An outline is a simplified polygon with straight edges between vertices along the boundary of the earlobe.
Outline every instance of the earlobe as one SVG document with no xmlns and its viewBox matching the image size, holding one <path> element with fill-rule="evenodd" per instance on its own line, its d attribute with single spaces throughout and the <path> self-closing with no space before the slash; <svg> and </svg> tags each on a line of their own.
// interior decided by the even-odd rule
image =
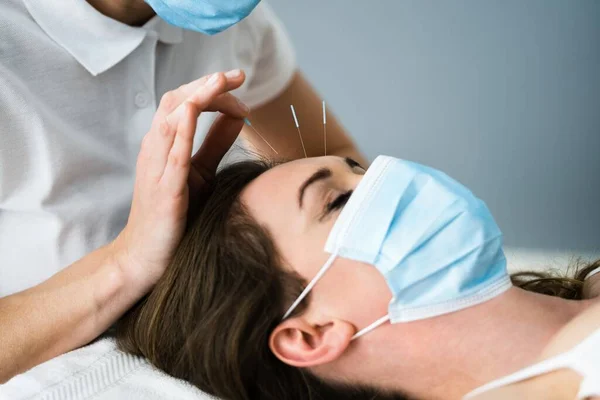
<svg viewBox="0 0 600 400">
<path fill-rule="evenodd" d="M 299 367 L 309 367 L 328 363 L 338 358 L 347 348 L 355 331 L 354 326 L 348 322 L 340 320 L 333 320 L 323 326 L 312 326 L 303 319 L 299 317 L 287 319 L 275 328 L 270 337 L 269 345 L 271 350 L 279 360 L 289 365 Z"/>
</svg>

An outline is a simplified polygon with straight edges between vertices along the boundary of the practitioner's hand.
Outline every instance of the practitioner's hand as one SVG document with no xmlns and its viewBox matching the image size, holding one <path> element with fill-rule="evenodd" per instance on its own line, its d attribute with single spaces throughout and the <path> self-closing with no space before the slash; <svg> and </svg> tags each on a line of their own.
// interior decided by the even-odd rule
<svg viewBox="0 0 600 400">
<path fill-rule="evenodd" d="M 150 130 L 143 140 L 136 167 L 136 178 L 131 211 L 127 225 L 112 245 L 117 260 L 132 291 L 140 291 L 144 293 L 152 287 L 163 273 L 180 241 L 185 228 L 189 201 L 196 201 L 215 171 L 221 159 L 234 142 L 243 125 L 243 119 L 249 110 L 228 92 L 239 87 L 245 79 L 243 72 L 237 72 L 219 73 L 199 79 L 164 95 L 155 116 Z M 198 153 L 192 159 L 191 154 L 197 119 L 202 111 L 218 111 L 222 113 L 211 129 Z"/>
</svg>

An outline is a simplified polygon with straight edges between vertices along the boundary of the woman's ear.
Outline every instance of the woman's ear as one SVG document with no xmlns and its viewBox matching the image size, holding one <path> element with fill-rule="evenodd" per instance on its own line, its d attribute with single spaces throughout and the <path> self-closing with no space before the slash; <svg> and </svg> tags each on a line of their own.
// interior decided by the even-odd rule
<svg viewBox="0 0 600 400">
<path fill-rule="evenodd" d="M 334 320 L 322 326 L 313 326 L 307 323 L 302 317 L 287 319 L 277 326 L 270 336 L 269 347 L 276 357 L 286 364 L 297 367 L 309 367 L 327 363 L 337 359 L 347 348 L 355 331 L 354 326 L 348 322 L 340 320 Z"/>
</svg>

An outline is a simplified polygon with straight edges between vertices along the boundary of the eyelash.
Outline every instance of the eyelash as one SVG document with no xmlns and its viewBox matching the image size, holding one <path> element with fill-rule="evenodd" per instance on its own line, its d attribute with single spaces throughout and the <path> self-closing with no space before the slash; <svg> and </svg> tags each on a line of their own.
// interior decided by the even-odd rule
<svg viewBox="0 0 600 400">
<path fill-rule="evenodd" d="M 327 204 L 323 213 L 319 220 L 325 219 L 324 218 L 335 210 L 340 209 L 347 203 L 353 192 L 353 190 L 348 190 L 338 196 L 332 201 Z M 359 163 L 354 160 L 350 158 L 346 158 L 348 165 L 352 168 L 359 168 L 364 169 Z"/>
<path fill-rule="evenodd" d="M 325 215 L 329 214 L 333 211 L 341 208 L 346 204 L 353 192 L 353 190 L 349 190 L 349 191 L 342 193 L 331 202 L 327 204 Z"/>
<path fill-rule="evenodd" d="M 356 161 L 348 157 L 347 156 L 346 160 L 348 164 L 351 168 L 358 167 L 362 169 L 362 166 Z"/>
</svg>

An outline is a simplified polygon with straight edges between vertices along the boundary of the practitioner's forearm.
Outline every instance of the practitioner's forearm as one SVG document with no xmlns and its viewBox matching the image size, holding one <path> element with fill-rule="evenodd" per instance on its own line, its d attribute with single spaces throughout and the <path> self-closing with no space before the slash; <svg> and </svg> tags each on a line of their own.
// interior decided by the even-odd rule
<svg viewBox="0 0 600 400">
<path fill-rule="evenodd" d="M 116 258 L 107 246 L 94 251 L 44 282 L 27 290 L 0 299 L 0 384 L 40 363 L 85 344 L 92 340 L 110 326 L 138 297 L 139 293 L 128 293 L 125 289 L 125 279 Z"/>
</svg>

